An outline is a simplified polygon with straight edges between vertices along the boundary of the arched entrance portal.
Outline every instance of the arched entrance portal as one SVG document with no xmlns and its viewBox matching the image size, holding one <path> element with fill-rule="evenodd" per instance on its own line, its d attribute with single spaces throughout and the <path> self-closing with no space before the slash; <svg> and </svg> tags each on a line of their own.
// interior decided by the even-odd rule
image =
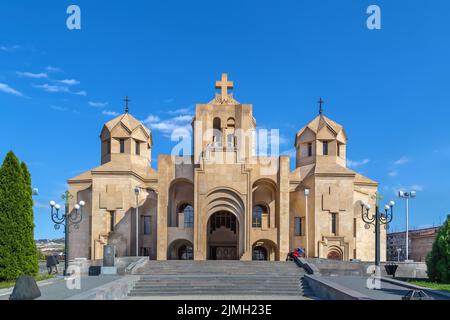
<svg viewBox="0 0 450 320">
<path fill-rule="evenodd" d="M 260 239 L 253 244 L 252 249 L 252 260 L 257 261 L 276 261 L 277 259 L 277 248 L 276 244 L 272 241 L 267 239 Z"/>
<path fill-rule="evenodd" d="M 267 249 L 262 246 L 255 246 L 253 249 L 252 256 L 252 260 L 257 261 L 266 261 L 268 260 L 268 256 Z"/>
<path fill-rule="evenodd" d="M 208 239 L 207 244 L 208 260 L 239 260 L 239 223 L 237 217 L 233 214 L 227 211 L 220 211 L 212 214 L 208 221 Z"/>
<path fill-rule="evenodd" d="M 171 260 L 193 260 L 193 246 L 191 242 L 185 239 L 177 239 L 170 244 L 168 252 L 168 259 Z"/>
<path fill-rule="evenodd" d="M 329 252 L 327 256 L 327 259 L 334 260 L 342 260 L 342 256 L 341 252 L 340 252 L 337 250 L 333 250 L 329 251 Z"/>
</svg>

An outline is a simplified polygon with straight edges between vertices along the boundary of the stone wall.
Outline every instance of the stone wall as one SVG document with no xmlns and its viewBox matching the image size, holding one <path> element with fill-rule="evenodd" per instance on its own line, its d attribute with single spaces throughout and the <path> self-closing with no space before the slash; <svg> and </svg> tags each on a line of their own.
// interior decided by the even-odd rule
<svg viewBox="0 0 450 320">
<path fill-rule="evenodd" d="M 373 262 L 350 261 L 343 261 L 311 258 L 310 258 L 306 261 L 315 265 L 320 271 L 321 275 L 344 275 L 365 276 L 369 267 L 373 265 Z M 427 279 L 426 269 L 427 269 L 425 262 L 397 262 L 398 268 L 396 274 L 396 278 L 404 278 Z M 387 274 L 384 267 L 386 263 L 382 261 L 381 266 L 381 270 L 382 276 L 387 276 Z"/>
</svg>

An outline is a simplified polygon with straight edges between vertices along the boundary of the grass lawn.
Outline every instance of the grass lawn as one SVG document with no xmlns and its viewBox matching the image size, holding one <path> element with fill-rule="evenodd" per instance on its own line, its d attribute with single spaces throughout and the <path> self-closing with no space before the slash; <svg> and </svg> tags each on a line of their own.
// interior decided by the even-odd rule
<svg viewBox="0 0 450 320">
<path fill-rule="evenodd" d="M 35 280 L 38 281 L 46 280 L 54 277 L 54 275 L 50 275 L 46 273 L 41 273 L 35 276 L 34 277 Z M 15 283 L 15 281 L 8 281 L 4 282 L 0 282 L 0 289 L 11 288 L 9 287 L 14 287 Z"/>
<path fill-rule="evenodd" d="M 411 283 L 415 285 L 416 285 L 429 288 L 432 289 L 445 291 L 450 292 L 450 284 L 440 283 L 431 282 L 427 281 L 408 281 Z"/>
</svg>

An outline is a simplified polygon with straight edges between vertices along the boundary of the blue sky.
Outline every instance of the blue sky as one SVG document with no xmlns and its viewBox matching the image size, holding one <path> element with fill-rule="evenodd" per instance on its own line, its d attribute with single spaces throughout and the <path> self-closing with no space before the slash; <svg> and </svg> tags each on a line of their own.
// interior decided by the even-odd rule
<svg viewBox="0 0 450 320">
<path fill-rule="evenodd" d="M 352 1 L 348 0 L 310 1 L 300 0 L 272 1 L 130 1 L 29 1 L 0 2 L 0 110 L 2 115 L 0 157 L 11 149 L 29 165 L 35 186 L 40 188 L 40 195 L 35 198 L 36 239 L 62 236 L 50 224 L 48 200 L 60 198 L 67 179 L 98 165 L 100 160 L 99 134 L 103 123 L 122 111 L 124 95 L 129 95 L 131 112 L 136 118 L 147 121 L 154 134 L 153 154 L 169 153 L 174 143 L 167 138 L 169 128 L 185 126 L 195 104 L 208 102 L 214 95 L 214 82 L 226 71 L 235 84 L 234 95 L 241 103 L 254 103 L 254 114 L 260 126 L 280 129 L 282 139 L 281 152 L 292 154 L 294 133 L 317 115 L 317 100 L 321 95 L 325 101 L 325 114 L 344 126 L 349 137 L 348 156 L 354 169 L 380 182 L 380 190 L 386 198 L 394 198 L 397 188 L 416 189 L 419 195 L 411 205 L 410 226 L 421 227 L 439 223 L 450 211 L 448 204 L 450 172 L 449 168 L 450 152 L 449 106 L 450 96 L 450 52 L 448 15 L 450 3 L 444 0 L 427 1 Z M 82 30 L 69 31 L 66 27 L 66 9 L 72 3 L 81 7 Z M 382 30 L 368 30 L 366 8 L 373 3 L 379 5 L 382 13 Z M 391 229 L 404 229 L 404 204 L 397 200 L 396 216 Z"/>
</svg>

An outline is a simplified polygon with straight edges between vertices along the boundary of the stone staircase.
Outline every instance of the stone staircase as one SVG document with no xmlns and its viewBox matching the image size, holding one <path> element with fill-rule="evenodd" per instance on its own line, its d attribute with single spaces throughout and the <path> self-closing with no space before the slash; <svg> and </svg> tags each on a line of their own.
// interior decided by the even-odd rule
<svg viewBox="0 0 450 320">
<path fill-rule="evenodd" d="M 308 297 L 315 298 L 310 289 L 303 285 L 303 280 L 304 271 L 293 262 L 243 261 L 149 261 L 131 273 L 140 275 L 140 279 L 128 295 L 131 297 L 198 296 L 260 296 L 268 298 L 285 297 L 300 298 Z"/>
</svg>

